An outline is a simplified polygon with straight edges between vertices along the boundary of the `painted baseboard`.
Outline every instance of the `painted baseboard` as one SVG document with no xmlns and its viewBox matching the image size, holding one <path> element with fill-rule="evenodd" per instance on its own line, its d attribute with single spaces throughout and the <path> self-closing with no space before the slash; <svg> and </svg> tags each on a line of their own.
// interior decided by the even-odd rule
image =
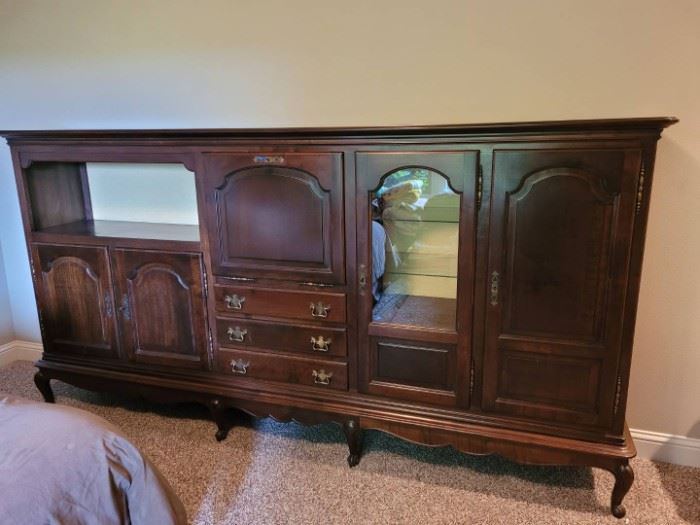
<svg viewBox="0 0 700 525">
<path fill-rule="evenodd" d="M 636 445 L 639 457 L 681 465 L 696 467 L 700 468 L 700 440 L 682 436 L 638 429 L 632 429 L 631 432 Z M 0 346 L 0 368 L 14 361 L 21 360 L 34 361 L 40 359 L 43 348 L 42 344 L 28 341 L 15 340 Z"/>
<path fill-rule="evenodd" d="M 4 366 L 12 362 L 20 360 L 33 361 L 40 359 L 43 351 L 43 345 L 39 343 L 18 340 L 14 340 L 0 346 L 0 367 Z"/>
<path fill-rule="evenodd" d="M 682 436 L 637 429 L 631 429 L 631 433 L 633 437 L 638 453 L 638 457 L 664 462 L 700 468 L 700 439 L 696 439 Z"/>
</svg>

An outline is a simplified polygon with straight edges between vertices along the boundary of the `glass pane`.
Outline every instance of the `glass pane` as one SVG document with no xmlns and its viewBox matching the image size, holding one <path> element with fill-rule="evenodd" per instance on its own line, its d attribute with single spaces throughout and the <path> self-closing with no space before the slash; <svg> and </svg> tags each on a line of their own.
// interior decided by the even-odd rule
<svg viewBox="0 0 700 525">
<path fill-rule="evenodd" d="M 371 196 L 372 220 L 372 274 L 373 322 L 446 329 L 456 329 L 457 260 L 459 240 L 460 196 L 451 190 L 446 179 L 442 175 L 427 169 L 410 168 L 396 171 L 384 179 L 383 185 Z"/>
</svg>

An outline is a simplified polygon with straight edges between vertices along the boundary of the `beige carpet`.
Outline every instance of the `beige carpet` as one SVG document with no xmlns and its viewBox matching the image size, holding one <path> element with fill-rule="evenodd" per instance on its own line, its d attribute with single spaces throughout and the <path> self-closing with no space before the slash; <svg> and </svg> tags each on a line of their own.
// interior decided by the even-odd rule
<svg viewBox="0 0 700 525">
<path fill-rule="evenodd" d="M 629 515 L 623 520 L 615 520 L 607 511 L 613 476 L 598 469 L 523 467 L 496 457 L 471 457 L 447 448 L 437 449 L 413 445 L 378 432 L 366 432 L 365 453 L 359 466 L 351 470 L 346 466 L 347 449 L 339 426 L 323 425 L 308 428 L 295 424 L 280 424 L 268 419 L 242 422 L 222 444 L 214 440 L 215 425 L 209 420 L 206 410 L 196 405 L 162 406 L 90 393 L 53 381 L 58 403 L 80 407 L 103 417 L 122 428 L 167 477 L 186 506 L 192 524 L 343 524 L 538 524 L 700 524 L 700 470 L 634 459 L 636 481 L 625 501 Z M 33 368 L 29 362 L 16 362 L 0 370 L 0 391 L 40 400 L 32 382 Z"/>
</svg>

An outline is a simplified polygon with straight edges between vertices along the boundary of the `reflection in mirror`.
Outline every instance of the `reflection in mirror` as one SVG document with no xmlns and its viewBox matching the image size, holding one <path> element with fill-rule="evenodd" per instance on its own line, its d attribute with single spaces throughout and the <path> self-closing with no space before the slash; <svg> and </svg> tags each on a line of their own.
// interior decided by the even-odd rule
<svg viewBox="0 0 700 525">
<path fill-rule="evenodd" d="M 372 225 L 371 229 L 373 322 L 443 329 L 456 329 L 457 268 L 459 237 L 460 196 L 451 190 L 446 178 L 434 171 L 420 168 L 408 168 L 396 171 L 385 178 L 382 185 L 371 197 Z"/>
</svg>

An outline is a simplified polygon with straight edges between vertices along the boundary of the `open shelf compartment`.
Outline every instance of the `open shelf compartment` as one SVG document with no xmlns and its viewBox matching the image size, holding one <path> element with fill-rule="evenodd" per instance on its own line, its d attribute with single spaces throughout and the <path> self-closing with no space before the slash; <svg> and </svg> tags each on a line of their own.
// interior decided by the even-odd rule
<svg viewBox="0 0 700 525">
<path fill-rule="evenodd" d="M 32 236 L 34 241 L 53 242 L 91 242 L 103 239 L 121 239 L 128 242 L 140 240 L 199 243 L 199 223 L 194 175 L 181 164 L 174 163 L 60 162 L 33 162 L 24 172 Z"/>
</svg>

